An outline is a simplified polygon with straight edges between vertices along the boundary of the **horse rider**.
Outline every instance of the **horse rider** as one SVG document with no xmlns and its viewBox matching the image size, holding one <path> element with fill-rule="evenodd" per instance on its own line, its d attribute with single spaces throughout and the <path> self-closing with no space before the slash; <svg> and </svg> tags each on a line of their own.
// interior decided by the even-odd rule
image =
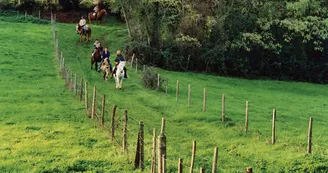
<svg viewBox="0 0 328 173">
<path fill-rule="evenodd" d="M 101 48 L 101 45 L 98 39 L 96 39 L 94 43 L 94 48 L 92 54 L 92 58 L 94 55 L 94 54 L 98 48 Z"/>
<path fill-rule="evenodd" d="M 107 58 L 109 63 L 110 69 L 111 72 L 112 70 L 112 64 L 111 64 L 109 59 L 110 57 L 110 51 L 109 53 L 107 46 L 104 50 L 103 54 L 102 55 L 102 59 L 100 65 L 98 69 L 98 72 L 100 72 L 100 68 L 101 68 L 103 62 L 104 62 Z"/>
<path fill-rule="evenodd" d="M 87 33 L 86 32 L 86 19 L 85 21 L 84 16 L 81 16 L 81 18 L 79 22 L 79 26 L 82 27 L 83 34 Z"/>
<path fill-rule="evenodd" d="M 112 76 L 113 78 L 113 74 L 116 74 L 117 67 L 118 65 L 121 61 L 125 61 L 124 57 L 122 56 L 124 55 L 122 55 L 120 50 L 119 49 L 116 53 L 117 56 L 116 57 L 114 61 L 115 61 L 115 67 L 113 71 Z M 124 78 L 128 78 L 127 75 L 127 71 L 125 66 L 123 70 L 124 70 Z"/>
<path fill-rule="evenodd" d="M 100 10 L 98 5 L 96 5 L 93 10 L 94 10 L 94 18 L 97 19 L 97 15 L 99 11 Z"/>
</svg>

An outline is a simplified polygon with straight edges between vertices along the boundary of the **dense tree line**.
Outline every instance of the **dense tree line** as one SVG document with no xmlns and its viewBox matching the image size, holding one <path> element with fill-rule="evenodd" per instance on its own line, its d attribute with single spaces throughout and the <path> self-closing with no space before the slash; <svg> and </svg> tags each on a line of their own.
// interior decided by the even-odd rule
<svg viewBox="0 0 328 173">
<path fill-rule="evenodd" d="M 113 13 L 119 14 L 126 22 L 131 40 L 130 47 L 135 51 L 142 62 L 172 70 L 207 72 L 215 73 L 221 75 L 251 78 L 261 78 L 266 77 L 271 79 L 305 81 L 320 83 L 328 83 L 328 0 L 322 0 L 201 0 L 102 0 L 102 4 Z M 47 0 L 47 2 L 57 4 L 57 8 L 64 10 L 74 10 L 82 8 L 91 8 L 96 0 Z M 7 0 L 16 3 L 19 0 Z"/>
</svg>

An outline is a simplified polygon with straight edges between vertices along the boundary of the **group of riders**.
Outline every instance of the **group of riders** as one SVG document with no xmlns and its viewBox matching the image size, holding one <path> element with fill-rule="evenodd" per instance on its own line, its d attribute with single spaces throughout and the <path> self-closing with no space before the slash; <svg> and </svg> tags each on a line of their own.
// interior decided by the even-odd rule
<svg viewBox="0 0 328 173">
<path fill-rule="evenodd" d="M 111 73 L 112 72 L 111 77 L 111 79 L 116 72 L 116 70 L 118 65 L 121 61 L 125 61 L 125 59 L 121 53 L 120 49 L 116 51 L 116 57 L 114 61 L 115 63 L 114 71 L 113 69 L 109 59 L 110 57 L 110 52 L 108 51 L 108 47 L 103 48 L 98 39 L 96 39 L 94 43 L 94 47 L 91 56 L 94 57 L 97 50 L 98 51 L 99 51 L 101 56 L 101 60 L 100 65 L 97 70 L 99 73 L 104 61 L 107 61 L 109 65 L 110 69 Z M 85 35 L 85 33 L 87 29 L 86 24 L 86 20 L 83 15 L 81 18 L 78 24 L 82 29 L 82 31 Z M 95 11 L 93 15 L 96 16 L 99 11 L 99 9 L 98 5 L 94 8 L 94 12 Z M 127 78 L 126 68 L 124 66 L 124 78 Z"/>
</svg>

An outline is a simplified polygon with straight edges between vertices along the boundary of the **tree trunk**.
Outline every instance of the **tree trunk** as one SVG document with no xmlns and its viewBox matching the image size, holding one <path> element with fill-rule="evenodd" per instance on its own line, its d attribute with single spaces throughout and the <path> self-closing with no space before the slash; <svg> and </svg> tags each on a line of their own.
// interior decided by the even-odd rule
<svg viewBox="0 0 328 173">
<path fill-rule="evenodd" d="M 123 13 L 126 23 L 128 31 L 129 36 L 132 40 L 131 30 L 129 21 L 127 17 L 125 9 L 123 4 L 123 0 L 121 0 L 121 6 Z"/>
</svg>

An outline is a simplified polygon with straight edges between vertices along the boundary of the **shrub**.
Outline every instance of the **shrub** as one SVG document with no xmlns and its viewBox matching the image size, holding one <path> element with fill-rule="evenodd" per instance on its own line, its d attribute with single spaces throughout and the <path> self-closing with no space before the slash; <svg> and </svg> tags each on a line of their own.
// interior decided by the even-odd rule
<svg viewBox="0 0 328 173">
<path fill-rule="evenodd" d="M 44 24 L 49 24 L 50 22 L 50 21 L 37 18 L 37 17 L 32 16 L 28 15 L 26 18 L 24 15 L 17 15 L 17 12 L 11 11 L 2 11 L 4 12 L 0 12 L 0 21 L 9 22 L 29 23 Z"/>
<path fill-rule="evenodd" d="M 144 72 L 143 77 L 143 84 L 145 88 L 156 89 L 158 88 L 158 81 L 157 77 L 158 73 L 156 69 L 152 67 L 147 67 Z M 159 87 L 160 89 L 164 80 L 162 79 L 160 79 L 159 83 Z"/>
</svg>

